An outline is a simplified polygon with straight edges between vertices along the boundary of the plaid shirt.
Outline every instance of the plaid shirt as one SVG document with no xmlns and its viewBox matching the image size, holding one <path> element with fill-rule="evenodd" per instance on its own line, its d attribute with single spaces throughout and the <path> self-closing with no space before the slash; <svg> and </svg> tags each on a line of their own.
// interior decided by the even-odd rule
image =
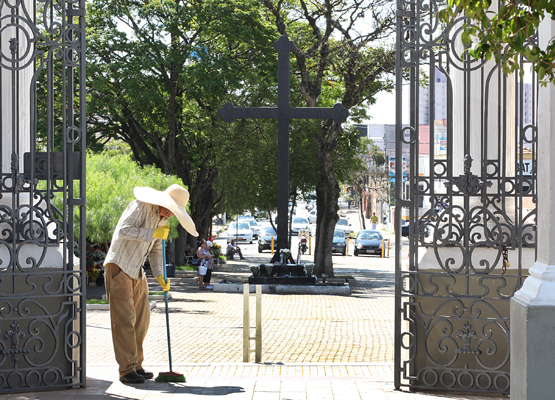
<svg viewBox="0 0 555 400">
<path fill-rule="evenodd" d="M 140 271 L 148 256 L 154 276 L 163 275 L 162 240 L 153 238 L 154 229 L 167 224 L 167 218 L 159 216 L 159 206 L 141 202 L 137 200 L 133 200 L 128 206 L 120 218 L 116 227 L 109 250 L 104 263 L 113 263 L 117 265 L 128 275 L 133 279 L 137 279 Z"/>
</svg>

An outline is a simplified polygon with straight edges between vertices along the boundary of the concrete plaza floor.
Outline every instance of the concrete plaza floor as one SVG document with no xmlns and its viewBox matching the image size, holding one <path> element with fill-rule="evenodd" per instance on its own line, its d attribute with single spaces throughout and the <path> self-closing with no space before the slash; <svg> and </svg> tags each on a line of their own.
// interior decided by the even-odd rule
<svg viewBox="0 0 555 400">
<path fill-rule="evenodd" d="M 109 311 L 87 310 L 86 363 L 87 387 L 62 391 L 5 395 L 1 399 L 40 400 L 133 399 L 157 400 L 162 399 L 207 400 L 212 399 L 289 400 L 419 400 L 440 398 L 447 399 L 506 399 L 506 396 L 394 391 L 393 343 L 394 339 L 394 258 L 377 258 L 373 256 L 352 256 L 352 247 L 347 257 L 334 256 L 335 274 L 354 277 L 351 296 L 263 294 L 262 299 L 262 332 L 263 350 L 261 363 L 242 363 L 243 295 L 236 293 L 220 293 L 198 289 L 197 281 L 189 274 L 180 274 L 171 281 L 172 298 L 169 305 L 173 370 L 185 374 L 187 383 L 156 383 L 152 379 L 143 384 L 128 385 L 120 383 L 112 346 Z M 151 322 L 145 345 L 145 368 L 156 374 L 169 370 L 164 301 L 159 301 L 151 314 Z M 250 274 L 248 265 L 268 261 L 270 252 L 258 254 L 256 244 L 242 245 L 246 261 L 231 261 L 215 270 L 212 281 L 245 281 Z M 251 332 L 254 337 L 255 296 L 251 296 Z M 151 290 L 160 290 L 154 278 L 148 278 Z M 357 229 L 356 216 L 351 215 L 353 228 Z M 225 240 L 216 239 L 225 249 Z"/>
</svg>

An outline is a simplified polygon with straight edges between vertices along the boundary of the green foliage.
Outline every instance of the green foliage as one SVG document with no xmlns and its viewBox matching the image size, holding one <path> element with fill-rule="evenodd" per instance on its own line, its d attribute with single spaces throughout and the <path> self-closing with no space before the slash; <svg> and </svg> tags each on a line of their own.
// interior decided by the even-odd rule
<svg viewBox="0 0 555 400">
<path fill-rule="evenodd" d="M 468 53 L 476 59 L 483 58 L 489 60 L 493 57 L 501 66 L 504 72 L 508 74 L 520 70 L 520 57 L 536 63 L 534 67 L 540 80 L 555 83 L 555 38 L 551 38 L 547 45 L 543 48 L 532 40 L 542 20 L 548 18 L 555 19 L 555 0 L 510 0 L 501 5 L 498 12 L 493 11 L 491 0 L 449 0 L 448 7 L 442 10 L 439 15 L 441 20 L 446 23 L 454 21 L 463 14 L 467 19 L 463 26 L 462 41 L 469 49 Z"/>
<path fill-rule="evenodd" d="M 87 153 L 87 190 L 86 237 L 90 243 L 103 243 L 111 239 L 119 218 L 129 203 L 134 200 L 133 190 L 135 186 L 146 186 L 163 191 L 172 184 L 179 184 L 184 186 L 180 178 L 163 174 L 159 169 L 148 166 L 141 168 L 127 155 L 118 150 L 106 150 L 99 154 Z M 173 217 L 168 221 L 171 227 L 170 236 L 176 237 L 177 233 L 176 227 L 178 223 L 177 218 Z M 58 208 L 62 207 L 62 196 L 56 196 L 53 204 Z M 78 188 L 75 188 L 75 196 L 78 197 Z M 79 225 L 77 221 L 74 228 L 78 230 Z"/>
<path fill-rule="evenodd" d="M 109 301 L 106 299 L 87 299 L 86 303 L 89 304 L 109 304 Z"/>
<path fill-rule="evenodd" d="M 191 196 L 191 215 L 201 236 L 208 235 L 212 215 L 229 210 L 225 208 L 225 198 L 238 198 L 234 193 L 228 193 L 230 181 L 217 180 L 222 167 L 234 172 L 241 167 L 241 158 L 230 158 L 229 148 L 230 127 L 216 113 L 225 101 L 231 101 L 237 106 L 252 106 L 267 101 L 269 90 L 268 83 L 274 75 L 276 62 L 272 45 L 275 38 L 274 31 L 269 28 L 257 0 L 193 0 L 173 1 L 100 0 L 87 3 L 87 70 L 89 91 L 88 114 L 88 129 L 105 139 L 114 138 L 129 143 L 135 160 L 141 165 L 155 165 L 166 174 L 178 175 L 189 188 Z M 177 241 L 176 256 L 183 250 L 184 243 Z M 257 133 L 240 131 L 241 135 Z"/>
<path fill-rule="evenodd" d="M 176 270 L 185 271 L 198 271 L 198 266 L 188 265 L 184 265 L 186 266 L 178 266 L 177 265 Z"/>
</svg>

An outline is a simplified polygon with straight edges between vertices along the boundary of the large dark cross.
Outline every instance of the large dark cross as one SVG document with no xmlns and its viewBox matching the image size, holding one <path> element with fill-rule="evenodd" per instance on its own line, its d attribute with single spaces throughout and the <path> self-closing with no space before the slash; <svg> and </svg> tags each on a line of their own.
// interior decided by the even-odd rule
<svg viewBox="0 0 555 400">
<path fill-rule="evenodd" d="M 235 107 L 230 103 L 226 103 L 218 112 L 225 122 L 231 123 L 234 118 L 253 118 L 278 119 L 278 148 L 277 171 L 277 250 L 275 254 L 279 255 L 279 250 L 287 247 L 287 233 L 289 185 L 289 119 L 332 119 L 337 123 L 343 122 L 349 114 L 342 104 L 337 104 L 332 108 L 295 108 L 289 106 L 290 74 L 289 53 L 295 48 L 293 43 L 285 35 L 273 44 L 278 53 L 278 107 Z"/>
</svg>

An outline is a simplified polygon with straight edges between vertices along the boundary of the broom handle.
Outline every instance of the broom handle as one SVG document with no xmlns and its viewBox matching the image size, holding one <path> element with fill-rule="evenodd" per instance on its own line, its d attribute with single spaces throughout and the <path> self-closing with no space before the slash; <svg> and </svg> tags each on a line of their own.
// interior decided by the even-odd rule
<svg viewBox="0 0 555 400">
<path fill-rule="evenodd" d="M 169 362 L 170 372 L 173 372 L 172 367 L 172 358 L 171 354 L 170 335 L 169 317 L 168 302 L 168 292 L 164 291 L 165 302 L 166 318 L 167 334 L 168 348 Z M 168 283 L 167 282 L 166 259 L 166 246 L 165 239 L 162 240 L 163 254 L 163 262 L 164 282 Z"/>
</svg>

